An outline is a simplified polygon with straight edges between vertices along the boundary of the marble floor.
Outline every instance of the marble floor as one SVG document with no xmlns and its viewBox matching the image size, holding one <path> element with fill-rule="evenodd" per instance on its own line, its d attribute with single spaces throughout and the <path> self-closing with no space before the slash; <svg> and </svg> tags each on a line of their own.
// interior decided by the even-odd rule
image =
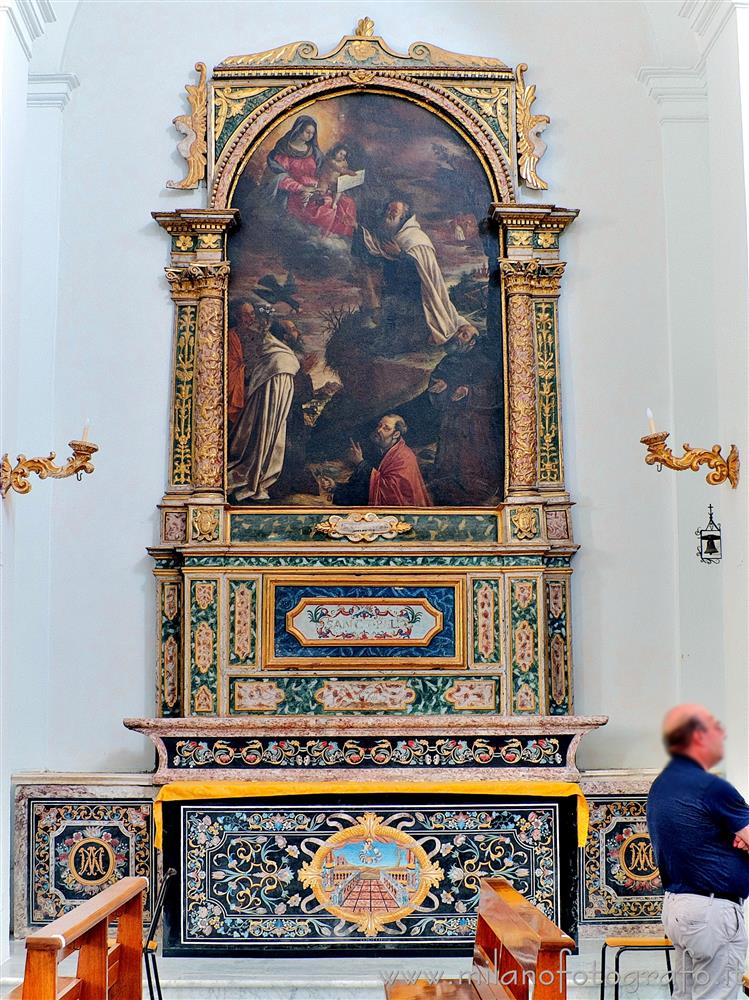
<svg viewBox="0 0 749 1000">
<path fill-rule="evenodd" d="M 470 958 L 343 958 L 327 959 L 322 957 L 305 959 L 211 959 L 159 958 L 159 964 L 164 1000 L 384 1000 L 386 983 L 399 979 L 412 981 L 421 976 L 434 980 L 465 975 L 470 967 Z M 662 954 L 652 955 L 632 953 L 622 959 L 620 1000 L 666 1000 L 669 996 Z M 581 942 L 580 953 L 570 959 L 568 969 L 568 1000 L 597 1000 L 600 994 L 600 939 L 588 939 Z M 0 994 L 19 981 L 23 970 L 24 951 L 22 942 L 12 942 L 10 959 L 0 967 Z M 608 996 L 613 998 L 613 987 L 609 987 Z M 149 996 L 144 984 L 144 997 Z"/>
</svg>

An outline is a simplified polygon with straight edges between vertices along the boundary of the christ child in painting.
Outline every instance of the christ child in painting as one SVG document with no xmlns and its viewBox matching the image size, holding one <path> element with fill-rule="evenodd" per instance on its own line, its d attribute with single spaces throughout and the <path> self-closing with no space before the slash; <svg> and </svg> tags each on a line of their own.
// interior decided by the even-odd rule
<svg viewBox="0 0 749 1000">
<path fill-rule="evenodd" d="M 278 141 L 267 158 L 266 187 L 271 197 L 285 207 L 286 213 L 300 222 L 326 236 L 351 237 L 356 226 L 356 205 L 351 197 L 343 194 L 335 198 L 327 192 L 327 187 L 343 173 L 349 173 L 346 146 L 338 149 L 339 159 L 324 168 L 325 158 L 317 142 L 317 123 L 311 116 L 301 115 L 294 123 L 289 132 Z M 321 170 L 328 176 L 321 192 Z"/>
</svg>

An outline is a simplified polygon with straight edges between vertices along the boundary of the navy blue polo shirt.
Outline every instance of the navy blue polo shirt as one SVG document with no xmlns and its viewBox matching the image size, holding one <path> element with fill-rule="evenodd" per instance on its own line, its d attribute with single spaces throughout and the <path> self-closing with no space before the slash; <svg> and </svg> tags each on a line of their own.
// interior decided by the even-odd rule
<svg viewBox="0 0 749 1000">
<path fill-rule="evenodd" d="M 676 893 L 694 892 L 749 896 L 749 854 L 732 846 L 735 833 L 749 825 L 749 805 L 731 784 L 703 769 L 700 764 L 688 757 L 678 755 L 673 757 L 652 785 L 647 802 L 647 823 L 664 890 Z"/>
</svg>

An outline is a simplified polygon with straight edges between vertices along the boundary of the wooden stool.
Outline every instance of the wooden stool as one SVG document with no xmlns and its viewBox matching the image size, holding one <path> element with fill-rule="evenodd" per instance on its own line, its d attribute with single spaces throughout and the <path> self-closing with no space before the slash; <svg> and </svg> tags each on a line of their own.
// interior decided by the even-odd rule
<svg viewBox="0 0 749 1000">
<path fill-rule="evenodd" d="M 619 1000 L 619 970 L 621 954 L 626 951 L 653 951 L 662 950 L 665 954 L 666 965 L 669 977 L 669 990 L 673 995 L 673 977 L 670 959 L 670 953 L 675 948 L 669 938 L 665 937 L 607 937 L 604 942 L 601 954 L 601 983 L 600 1000 L 605 1000 L 607 948 L 616 948 L 615 964 L 614 1000 Z"/>
</svg>

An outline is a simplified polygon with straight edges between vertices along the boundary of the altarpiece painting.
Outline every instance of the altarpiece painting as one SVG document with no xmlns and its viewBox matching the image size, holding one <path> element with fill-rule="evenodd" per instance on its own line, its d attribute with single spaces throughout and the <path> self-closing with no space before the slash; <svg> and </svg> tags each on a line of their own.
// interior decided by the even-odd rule
<svg viewBox="0 0 749 1000">
<path fill-rule="evenodd" d="M 577 212 L 518 199 L 519 188 L 544 189 L 537 170 L 547 118 L 532 111 L 536 89 L 498 59 L 459 55 L 421 42 L 398 54 L 364 20 L 326 56 L 306 41 L 226 60 L 187 89 L 192 111 L 178 118 L 189 173 L 174 189 L 208 184 L 208 207 L 154 214 L 172 241 L 167 277 L 174 302 L 174 372 L 169 483 L 161 505 L 161 543 L 153 549 L 159 593 L 159 718 L 125 723 L 152 738 L 158 750 L 156 818 L 165 861 L 180 870 L 180 890 L 167 909 L 167 949 L 174 953 L 355 951 L 465 949 L 472 937 L 480 878 L 501 872 L 566 928 L 574 925 L 575 840 L 582 828 L 575 751 L 583 733 L 604 721 L 573 716 L 569 583 L 574 545 L 564 479 L 557 332 L 561 235 Z"/>
<path fill-rule="evenodd" d="M 239 210 L 244 224 L 230 240 L 231 267 L 228 347 L 228 498 L 238 504 L 252 503 L 417 506 L 497 506 L 503 491 L 503 413 L 501 308 L 496 269 L 496 236 L 490 233 L 485 210 L 497 193 L 469 142 L 441 118 L 421 106 L 390 95 L 355 92 L 316 101 L 283 119 L 254 147 L 238 177 L 231 204 Z"/>
<path fill-rule="evenodd" d="M 157 769 L 132 786 L 110 786 L 112 775 L 52 776 L 18 787 L 15 933 L 43 924 L 123 875 L 178 870 L 166 903 L 164 946 L 166 954 L 471 953 L 481 879 L 501 874 L 548 916 L 575 934 L 577 889 L 583 922 L 640 921 L 658 913 L 659 882 L 648 857 L 643 788 L 623 796 L 617 780 L 582 778 L 593 803 L 589 836 L 575 753 L 583 735 L 607 720 L 574 715 L 570 582 L 575 551 L 562 437 L 557 306 L 565 264 L 560 258 L 560 238 L 578 212 L 521 196 L 547 187 L 538 172 L 549 118 L 534 111 L 535 86 L 526 83 L 526 69 L 416 41 L 404 54 L 389 47 L 367 17 L 328 54 L 306 41 L 227 59 L 186 87 L 190 111 L 175 118 L 187 175 L 166 183 L 176 194 L 206 184 L 205 206 L 153 213 L 171 241 L 166 279 L 174 305 L 169 463 L 156 546 L 156 717 L 124 721 L 156 745 Z"/>
</svg>

